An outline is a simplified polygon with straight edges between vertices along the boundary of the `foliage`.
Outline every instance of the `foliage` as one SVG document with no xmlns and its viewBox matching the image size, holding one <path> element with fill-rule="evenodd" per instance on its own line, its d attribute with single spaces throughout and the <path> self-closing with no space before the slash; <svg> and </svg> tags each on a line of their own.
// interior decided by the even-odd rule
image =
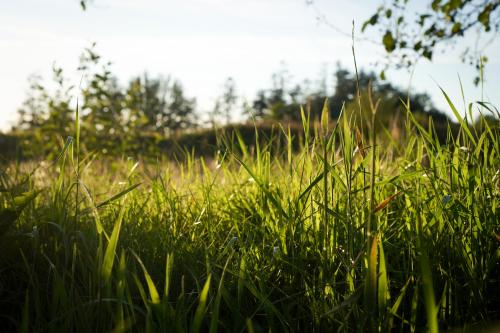
<svg viewBox="0 0 500 333">
<path fill-rule="evenodd" d="M 416 5 L 417 1 L 399 0 L 394 0 L 383 3 L 371 17 L 365 21 L 362 27 L 362 31 L 371 26 L 377 27 L 382 36 L 382 43 L 389 54 L 393 54 L 397 60 L 393 65 L 400 66 L 411 66 L 421 57 L 432 60 L 437 47 L 443 44 L 455 44 L 463 41 L 463 37 L 470 31 L 478 31 L 479 35 L 474 38 L 479 40 L 481 35 L 486 35 L 491 32 L 493 36 L 500 31 L 500 0 L 439 0 L 427 1 L 425 9 L 415 11 L 410 5 Z M 478 71 L 488 59 L 480 53 L 483 53 L 482 45 L 474 47 L 468 45 L 463 51 L 462 60 L 476 66 Z M 479 84 L 479 76 L 474 81 Z"/>
<path fill-rule="evenodd" d="M 32 144 L 36 145 L 35 150 L 38 155 L 51 154 L 50 146 L 73 133 L 74 133 L 73 122 L 73 109 L 71 102 L 73 90 L 73 86 L 69 85 L 67 80 L 64 76 L 62 69 L 54 65 L 52 70 L 54 87 L 44 87 L 41 83 L 41 78 L 33 75 L 30 79 L 30 90 L 27 98 L 18 112 L 19 116 L 18 125 L 12 130 L 17 131 L 31 131 L 35 133 L 35 142 L 27 144 Z"/>
<path fill-rule="evenodd" d="M 124 153 L 124 147 L 138 145 L 145 149 L 145 153 L 156 150 L 156 144 L 145 147 L 139 142 L 144 133 L 161 137 L 171 135 L 179 131 L 194 127 L 196 123 L 196 100 L 186 96 L 182 85 L 178 80 L 159 78 L 151 79 L 147 74 L 132 79 L 126 88 L 121 87 L 112 72 L 110 62 L 103 62 L 102 58 L 95 52 L 94 46 L 86 48 L 80 58 L 79 70 L 82 76 L 82 80 L 79 103 L 81 110 L 81 130 L 87 138 L 86 147 L 115 154 Z M 28 132 L 33 140 L 24 145 L 25 155 L 57 154 L 57 143 L 64 142 L 65 138 L 74 132 L 74 97 L 77 93 L 73 86 L 69 85 L 62 69 L 54 66 L 53 71 L 53 87 L 43 84 L 40 77 L 33 77 L 27 99 L 19 111 L 19 124 L 13 128 L 13 132 Z M 126 138 L 122 145 L 117 145 L 112 137 Z"/>
<path fill-rule="evenodd" d="M 170 76 L 153 78 L 146 73 L 131 79 L 125 87 L 121 86 L 112 71 L 112 63 L 103 61 L 93 45 L 84 50 L 80 58 L 79 72 L 83 78 L 79 92 L 72 86 L 61 68 L 54 66 L 52 85 L 44 83 L 40 77 L 32 77 L 30 90 L 24 104 L 19 110 L 19 124 L 13 128 L 13 134 L 20 145 L 20 152 L 17 156 L 25 159 L 46 156 L 55 157 L 64 145 L 66 138 L 74 132 L 74 122 L 75 94 L 80 93 L 78 104 L 81 110 L 81 130 L 86 139 L 82 147 L 83 151 L 98 151 L 105 154 L 114 155 L 130 154 L 154 159 L 167 147 L 175 147 L 171 140 L 188 141 L 180 138 L 181 132 L 192 131 L 197 128 L 200 115 L 196 108 L 196 100 L 186 96 L 182 84 Z M 272 76 L 272 86 L 268 89 L 260 89 L 254 101 L 247 103 L 238 95 L 235 81 L 231 78 L 226 79 L 221 96 L 217 99 L 215 107 L 210 116 L 213 123 L 231 127 L 231 118 L 241 106 L 248 119 L 266 123 L 287 124 L 300 124 L 301 118 L 300 110 L 303 105 L 313 121 L 319 119 L 325 98 L 329 98 L 329 115 L 337 120 L 344 105 L 350 110 L 357 104 L 355 93 L 358 81 L 363 86 L 371 85 L 376 98 L 383 98 L 386 102 L 379 118 L 385 125 L 396 124 L 392 118 L 398 119 L 397 125 L 402 128 L 402 110 L 400 100 L 410 99 L 412 111 L 424 124 L 431 115 L 439 128 L 446 128 L 447 117 L 434 108 L 428 96 L 424 94 L 408 94 L 390 84 L 382 82 L 372 73 L 361 71 L 357 77 L 339 64 L 332 76 L 336 86 L 329 90 L 328 81 L 329 74 L 324 68 L 314 88 L 307 79 L 303 83 L 293 85 L 289 74 L 284 66 Z M 4 156 L 11 156 L 16 147 L 3 147 Z M 201 142 L 214 142 L 209 137 L 214 135 L 204 131 L 206 138 L 200 137 Z M 251 134 L 242 138 L 247 143 L 253 139 Z M 192 141 L 190 147 L 200 147 L 198 143 Z"/>
<path fill-rule="evenodd" d="M 429 96 L 422 93 L 408 93 L 399 88 L 381 80 L 372 72 L 360 71 L 357 76 L 338 64 L 333 76 L 335 84 L 333 93 L 329 93 L 326 85 L 325 78 L 321 78 L 317 87 L 311 91 L 306 81 L 302 86 L 298 84 L 289 90 L 284 83 L 288 81 L 286 70 L 273 74 L 273 88 L 266 90 L 259 90 L 253 104 L 253 116 L 259 119 L 269 119 L 295 121 L 300 121 L 301 117 L 299 110 L 301 105 L 305 106 L 313 119 L 319 119 L 325 99 L 329 98 L 329 114 L 334 120 L 339 117 L 344 104 L 353 107 L 358 103 L 356 96 L 357 86 L 366 87 L 370 85 L 376 98 L 380 98 L 385 101 L 384 106 L 381 111 L 384 115 L 378 118 L 387 125 L 393 117 L 400 117 L 404 112 L 400 101 L 409 99 L 413 113 L 423 120 L 431 115 L 437 124 L 446 124 L 448 117 L 435 108 Z M 323 76 L 328 75 L 323 72 Z"/>
<path fill-rule="evenodd" d="M 328 124 L 328 108 L 324 109 L 321 126 L 311 126 L 304 112 L 303 132 L 297 136 L 283 129 L 285 145 L 277 150 L 273 140 L 263 144 L 257 138 L 252 147 L 219 136 L 219 151 L 210 158 L 195 158 L 188 152 L 186 162 L 169 161 L 162 164 L 145 164 L 131 160 L 100 160 L 90 156 L 79 156 L 74 143 L 87 140 L 77 133 L 51 164 L 12 164 L 2 167 L 0 175 L 0 211 L 16 211 L 17 215 L 0 235 L 0 289 L 1 327 L 6 330 L 35 331 L 182 331 L 385 331 L 418 331 L 457 328 L 481 328 L 500 319 L 499 276 L 500 133 L 498 119 L 482 121 L 482 133 L 470 128 L 449 101 L 461 129 L 456 136 L 449 135 L 445 146 L 437 140 L 432 122 L 428 130 L 418 123 L 406 105 L 405 139 L 391 142 L 389 131 L 358 132 L 351 116 L 344 112 L 336 124 Z M 377 126 L 379 104 L 367 96 L 372 128 Z M 495 111 L 491 105 L 482 103 L 469 107 Z M 300 146 L 296 153 L 291 149 L 295 142 Z"/>
</svg>

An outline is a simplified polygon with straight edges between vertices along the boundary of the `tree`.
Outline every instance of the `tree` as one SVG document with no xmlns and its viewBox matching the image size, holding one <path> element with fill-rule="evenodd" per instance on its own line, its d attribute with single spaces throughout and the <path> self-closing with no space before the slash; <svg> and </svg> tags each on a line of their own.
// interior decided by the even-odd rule
<svg viewBox="0 0 500 333">
<path fill-rule="evenodd" d="M 252 107 L 251 116 L 260 119 L 264 118 L 266 115 L 268 107 L 268 103 L 266 94 L 265 90 L 260 89 L 257 93 L 256 97 L 252 103 Z"/>
<path fill-rule="evenodd" d="M 477 85 L 480 80 L 481 71 L 488 59 L 485 55 L 487 47 L 491 44 L 500 30 L 500 0 L 430 0 L 426 1 L 396 0 L 384 1 L 370 17 L 363 24 L 360 31 L 364 32 L 369 28 L 374 28 L 378 30 L 380 41 L 389 56 L 384 59 L 384 69 L 393 66 L 397 68 L 413 66 L 418 60 L 423 58 L 432 61 L 438 46 L 443 53 L 451 46 L 459 43 L 463 49 L 460 57 L 463 62 L 476 67 L 478 74 L 474 80 Z M 312 6 L 315 10 L 319 21 L 341 34 L 350 37 L 350 33 L 345 31 L 329 21 L 326 15 L 320 11 L 313 0 L 305 0 L 306 4 Z M 467 33 L 473 31 L 478 32 L 473 45 L 466 45 L 463 38 Z M 374 41 L 365 37 L 355 39 Z M 483 36 L 487 37 L 485 41 L 480 42 Z M 415 9 L 415 7 L 420 8 L 425 3 L 424 9 Z M 384 70 L 380 74 L 383 79 L 384 75 Z"/>
<path fill-rule="evenodd" d="M 402 126 L 401 121 L 405 119 L 406 112 L 401 102 L 409 99 L 412 113 L 419 119 L 423 121 L 431 117 L 441 124 L 446 124 L 447 120 L 446 115 L 440 112 L 434 107 L 430 98 L 427 94 L 415 93 L 410 94 L 391 84 L 383 81 L 373 72 L 360 70 L 357 75 L 347 70 L 338 63 L 333 76 L 335 83 L 334 92 L 329 92 L 326 78 L 328 74 L 324 68 L 320 75 L 315 88 L 310 88 L 307 80 L 301 85 L 297 84 L 291 89 L 286 89 L 279 74 L 273 74 L 273 87 L 266 90 L 259 90 L 253 104 L 253 115 L 257 118 L 278 121 L 301 121 L 300 110 L 302 105 L 312 119 L 319 119 L 325 103 L 325 98 L 329 98 L 330 116 L 334 119 L 338 119 L 343 108 L 345 112 L 359 114 L 359 108 L 357 98 L 357 91 L 359 86 L 364 119 L 370 115 L 365 113 L 370 110 L 369 106 L 367 86 L 371 86 L 372 92 L 375 99 L 381 98 L 383 102 L 378 113 L 378 118 L 382 123 Z"/>
<path fill-rule="evenodd" d="M 168 92 L 165 97 L 166 104 L 160 116 L 160 125 L 165 132 L 177 131 L 177 130 L 189 128 L 195 126 L 196 122 L 195 110 L 196 106 L 196 99 L 187 97 L 186 98 L 182 84 L 175 79 L 170 86 Z"/>
<path fill-rule="evenodd" d="M 287 84 L 290 80 L 290 74 L 283 63 L 280 70 L 272 74 L 272 87 L 269 89 L 260 89 L 257 93 L 257 95 L 252 104 L 252 116 L 262 119 L 266 118 L 276 120 L 298 120 L 300 117 L 300 102 L 302 99 L 302 88 L 298 85 L 289 90 Z"/>
<path fill-rule="evenodd" d="M 45 88 L 42 84 L 42 77 L 38 75 L 32 75 L 28 78 L 29 84 L 29 88 L 26 99 L 23 101 L 22 105 L 18 110 L 18 119 L 17 123 L 13 128 L 13 130 L 20 130 L 31 129 L 33 130 L 41 127 L 45 121 L 46 111 L 46 100 L 48 96 Z"/>
<path fill-rule="evenodd" d="M 162 132 L 164 124 L 162 122 L 167 106 L 166 97 L 169 92 L 171 80 L 169 76 L 165 79 L 160 77 L 152 79 L 146 73 L 141 77 L 137 77 L 131 80 L 125 93 L 125 102 L 124 104 L 126 116 L 126 126 L 128 130 Z"/>
<path fill-rule="evenodd" d="M 62 144 L 68 136 L 72 136 L 74 132 L 74 108 L 71 104 L 73 87 L 64 76 L 62 69 L 54 64 L 52 70 L 53 74 L 52 81 L 53 85 L 46 85 L 40 76 L 31 76 L 29 79 L 30 85 L 30 89 L 24 102 L 18 111 L 19 118 L 16 126 L 13 127 L 13 131 L 28 133 L 32 136 L 22 143 L 24 156 L 29 156 L 36 152 L 37 154 L 41 153 L 47 156 L 58 153 L 61 147 L 56 144 Z"/>
<path fill-rule="evenodd" d="M 334 92 L 330 99 L 331 115 L 333 118 L 337 118 L 340 114 L 343 104 L 347 102 L 355 99 L 358 87 L 361 89 L 366 88 L 370 83 L 372 86 L 374 91 L 379 93 L 398 94 L 404 95 L 397 89 L 390 84 L 380 82 L 375 74 L 375 73 L 362 70 L 357 75 L 349 71 L 339 63 L 337 63 L 337 70 L 334 72 L 335 88 Z"/>
<path fill-rule="evenodd" d="M 236 87 L 236 83 L 232 77 L 229 77 L 225 80 L 223 94 L 217 99 L 212 113 L 212 121 L 215 122 L 220 118 L 224 119 L 226 124 L 229 124 L 231 121 L 231 117 L 235 110 L 234 110 L 238 100 L 237 92 Z"/>
<path fill-rule="evenodd" d="M 72 134 L 73 130 L 75 110 L 71 105 L 73 87 L 64 76 L 63 69 L 53 64 L 53 80 L 56 84 L 56 88 L 53 94 L 47 98 L 47 119 L 42 127 L 45 132 L 54 133 L 52 135 L 66 137 Z"/>
<path fill-rule="evenodd" d="M 125 125 L 128 131 L 145 132 L 155 132 L 159 134 L 168 134 L 168 132 L 195 126 L 195 109 L 196 103 L 195 99 L 186 97 L 181 83 L 168 77 L 150 78 L 146 73 L 141 77 L 137 77 L 131 80 L 125 93 L 124 112 L 126 116 Z"/>
<path fill-rule="evenodd" d="M 490 33 L 493 38 L 500 30 L 500 0 L 433 0 L 428 2 L 426 8 L 422 11 L 415 12 L 408 7 L 413 3 L 408 0 L 392 0 L 382 4 L 377 10 L 362 26 L 362 31 L 369 27 L 377 27 L 382 36 L 382 42 L 388 54 L 397 59 L 396 66 L 411 66 L 420 58 L 433 59 L 437 46 L 448 46 L 462 40 L 466 33 L 473 30 L 478 32 L 477 40 L 482 35 Z M 487 45 L 493 40 L 491 39 L 483 45 L 466 46 L 461 57 L 463 62 L 467 62 L 480 70 L 487 61 L 487 57 L 482 55 Z M 479 76 L 475 78 L 476 85 L 479 81 Z"/>
<path fill-rule="evenodd" d="M 359 102 L 361 103 L 361 114 L 364 124 L 368 124 L 371 116 L 371 111 L 368 87 L 371 87 L 371 94 L 374 100 L 380 100 L 377 116 L 377 121 L 385 126 L 394 127 L 399 129 L 403 128 L 403 122 L 406 117 L 406 108 L 401 101 L 409 101 L 410 109 L 415 118 L 425 124 L 428 123 L 429 117 L 432 117 L 433 121 L 440 126 L 446 126 L 448 118 L 445 114 L 436 109 L 428 95 L 424 93 L 413 93 L 409 94 L 400 88 L 380 80 L 374 72 L 368 72 L 361 70 L 357 75 L 348 71 L 338 63 L 336 72 L 334 74 L 336 81 L 336 86 L 334 94 L 330 97 L 330 113 L 334 119 L 338 118 L 341 110 L 344 108 L 344 114 L 348 119 L 357 119 L 359 126 L 363 122 L 357 117 L 360 113 Z M 360 101 L 357 98 L 358 83 L 360 91 Z M 351 115 L 356 115 L 352 118 Z"/>
<path fill-rule="evenodd" d="M 29 78 L 30 86 L 27 97 L 18 111 L 19 119 L 14 129 L 43 130 L 48 137 L 54 135 L 64 138 L 72 133 L 72 127 L 74 120 L 74 109 L 70 106 L 72 97 L 73 86 L 69 85 L 63 74 L 63 70 L 54 64 L 52 69 L 54 86 L 49 87 L 44 85 L 40 76 L 33 75 Z"/>
<path fill-rule="evenodd" d="M 108 62 L 103 64 L 100 56 L 95 53 L 94 49 L 95 43 L 91 48 L 86 48 L 80 59 L 80 65 L 79 69 L 84 73 L 84 87 L 82 90 L 83 99 L 82 108 L 82 122 L 84 129 L 97 136 L 107 136 L 121 133 L 123 128 L 123 103 L 124 97 L 116 78 L 112 73 L 110 67 L 112 63 Z"/>
<path fill-rule="evenodd" d="M 124 107 L 125 123 L 124 121 L 125 131 L 128 133 L 136 132 L 137 129 L 146 130 L 150 125 L 150 121 L 144 111 L 145 98 L 144 87 L 144 83 L 142 77 L 138 77 L 131 79 L 125 92 Z"/>
</svg>

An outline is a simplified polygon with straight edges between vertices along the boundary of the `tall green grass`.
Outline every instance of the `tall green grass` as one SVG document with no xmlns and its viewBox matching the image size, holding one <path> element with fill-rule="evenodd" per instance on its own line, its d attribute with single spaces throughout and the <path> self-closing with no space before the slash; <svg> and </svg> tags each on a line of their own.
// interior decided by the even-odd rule
<svg viewBox="0 0 500 333">
<path fill-rule="evenodd" d="M 395 142 L 388 131 L 375 129 L 377 102 L 372 100 L 372 118 L 362 120 L 369 125 L 370 133 L 362 133 L 359 114 L 343 113 L 335 125 L 328 121 L 326 104 L 321 121 L 316 125 L 302 109 L 303 137 L 293 137 L 286 128 L 279 137 L 259 141 L 248 147 L 239 136 L 219 138 L 220 152 L 210 160 L 187 153 L 185 161 L 142 165 L 128 159 L 103 162 L 96 156 L 81 156 L 79 131 L 63 145 L 60 156 L 50 164 L 5 166 L 1 172 L 0 218 L 0 320 L 5 330 L 66 332 L 75 331 L 151 332 L 282 331 L 431 331 L 485 327 L 500 321 L 500 209 L 500 134 L 497 124 L 481 120 L 479 131 L 470 126 L 443 92 L 462 129 L 457 136 L 449 135 L 446 145 L 440 143 L 431 121 L 427 127 L 413 119 L 409 104 L 403 142 Z M 471 104 L 469 109 L 479 107 L 495 112 L 491 104 Z M 287 141 L 286 149 L 278 150 L 274 145 L 277 139 Z M 298 140 L 302 148 L 295 153 L 291 146 Z"/>
</svg>

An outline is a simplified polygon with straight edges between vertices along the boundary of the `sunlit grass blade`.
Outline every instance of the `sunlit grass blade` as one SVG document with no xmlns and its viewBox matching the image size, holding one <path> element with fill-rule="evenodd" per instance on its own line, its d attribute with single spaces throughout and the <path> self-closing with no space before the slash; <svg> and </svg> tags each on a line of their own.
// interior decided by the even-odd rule
<svg viewBox="0 0 500 333">
<path fill-rule="evenodd" d="M 254 174 L 247 164 L 242 161 L 238 157 L 234 156 L 234 157 L 244 168 L 248 173 L 255 181 L 259 186 L 266 196 L 271 202 L 278 211 L 286 218 L 288 218 L 288 216 L 283 207 L 275 196 L 275 195 L 270 192 L 267 185 L 263 183 L 261 179 Z"/>
<path fill-rule="evenodd" d="M 461 128 L 467 135 L 473 144 L 476 145 L 476 143 L 475 139 L 470 130 L 468 125 L 460 114 L 457 110 L 455 106 L 446 93 L 441 87 L 439 87 L 447 102 L 455 117 L 459 122 L 461 126 Z"/>
<path fill-rule="evenodd" d="M 152 304 L 159 304 L 161 300 L 159 294 L 155 285 L 151 277 L 144 264 L 140 258 L 136 253 L 132 251 L 132 253 L 136 259 L 143 271 L 144 276 L 149 292 L 150 299 Z"/>
<path fill-rule="evenodd" d="M 166 258 L 165 277 L 164 293 L 163 296 L 165 300 L 168 300 L 169 293 L 171 288 L 171 283 L 172 275 L 174 260 L 174 255 L 172 254 L 168 254 Z"/>
<path fill-rule="evenodd" d="M 378 285 L 378 303 L 379 315 L 384 315 L 387 310 L 387 302 L 390 301 L 389 286 L 388 271 L 387 273 L 385 253 L 384 252 L 382 239 L 380 237 L 379 246 L 379 262 Z"/>
<path fill-rule="evenodd" d="M 424 296 L 424 304 L 426 312 L 427 322 L 427 327 L 430 333 L 437 333 L 439 330 L 437 317 L 438 313 L 438 309 L 436 305 L 435 300 L 434 288 L 428 254 L 424 244 L 423 236 L 419 234 L 419 261 L 421 273 L 422 284 Z"/>
<path fill-rule="evenodd" d="M 117 195 L 114 195 L 110 198 L 104 201 L 103 201 L 96 205 L 96 208 L 100 208 L 109 204 L 114 201 L 118 200 L 119 199 L 128 193 L 132 191 L 136 188 L 141 185 L 141 183 L 137 183 L 116 194 Z"/>
<path fill-rule="evenodd" d="M 199 296 L 198 306 L 195 313 L 192 324 L 191 333 L 199 333 L 201 330 L 203 319 L 206 309 L 208 297 L 208 293 L 210 288 L 211 275 L 208 276 Z"/>
<path fill-rule="evenodd" d="M 11 228 L 13 224 L 18 218 L 24 208 L 31 202 L 36 198 L 41 191 L 40 190 L 36 191 L 35 190 L 26 192 L 14 197 L 12 201 L 13 206 L 1 209 L 0 210 L 0 236 L 4 235 Z"/>
<path fill-rule="evenodd" d="M 90 204 L 89 210 L 91 211 L 94 218 L 97 233 L 100 234 L 104 234 L 107 240 L 109 241 L 109 237 L 104 228 L 101 222 L 101 219 L 99 213 L 92 197 L 90 193 L 90 191 L 86 185 L 82 183 L 83 192 L 85 195 L 87 199 Z"/>
<path fill-rule="evenodd" d="M 227 259 L 225 264 L 223 268 L 219 283 L 211 316 L 210 327 L 209 332 L 214 333 L 218 332 L 220 309 L 221 300 L 224 286 L 224 279 L 228 265 L 233 256 L 234 252 L 232 252 Z"/>
<path fill-rule="evenodd" d="M 377 257 L 378 237 L 374 236 L 371 241 L 367 258 L 367 268 L 365 280 L 364 295 L 364 301 L 366 310 L 371 317 L 370 320 L 374 320 L 374 316 L 376 315 L 377 293 Z"/>
<path fill-rule="evenodd" d="M 109 286 L 113 267 L 116 255 L 116 251 L 122 224 L 126 208 L 123 204 L 120 208 L 119 214 L 114 226 L 112 233 L 107 246 L 105 252 L 102 265 L 101 272 L 104 283 Z"/>
</svg>

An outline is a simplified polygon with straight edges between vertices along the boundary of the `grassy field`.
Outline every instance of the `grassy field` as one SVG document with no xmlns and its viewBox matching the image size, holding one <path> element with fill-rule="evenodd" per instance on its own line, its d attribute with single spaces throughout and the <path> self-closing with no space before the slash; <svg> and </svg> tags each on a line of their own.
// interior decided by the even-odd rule
<svg viewBox="0 0 500 333">
<path fill-rule="evenodd" d="M 425 129 L 407 113 L 406 128 L 398 133 L 374 128 L 377 105 L 371 104 L 372 119 L 363 119 L 370 129 L 366 134 L 357 130 L 361 118 L 355 114 L 343 114 L 337 123 L 328 122 L 326 112 L 315 128 L 303 113 L 304 134 L 297 138 L 284 129 L 281 138 L 289 143 L 288 148 L 277 152 L 272 143 L 248 145 L 221 138 L 220 152 L 211 159 L 187 154 L 184 162 L 141 163 L 127 158 L 103 161 L 96 155 L 81 155 L 79 133 L 68 140 L 58 159 L 39 163 L 8 164 L 1 169 L 0 218 L 0 326 L 7 330 L 65 332 L 141 331 L 152 332 L 231 332 L 334 331 L 411 332 L 492 328 L 500 319 L 500 133 L 496 124 L 483 121 L 479 126 L 471 127 L 450 102 L 461 128 L 456 138 L 450 134 L 446 145 L 439 142 L 431 124 Z M 469 107 L 495 111 L 490 105 L 473 104 Z M 292 150 L 293 142 L 300 142 L 300 152 Z"/>
</svg>

